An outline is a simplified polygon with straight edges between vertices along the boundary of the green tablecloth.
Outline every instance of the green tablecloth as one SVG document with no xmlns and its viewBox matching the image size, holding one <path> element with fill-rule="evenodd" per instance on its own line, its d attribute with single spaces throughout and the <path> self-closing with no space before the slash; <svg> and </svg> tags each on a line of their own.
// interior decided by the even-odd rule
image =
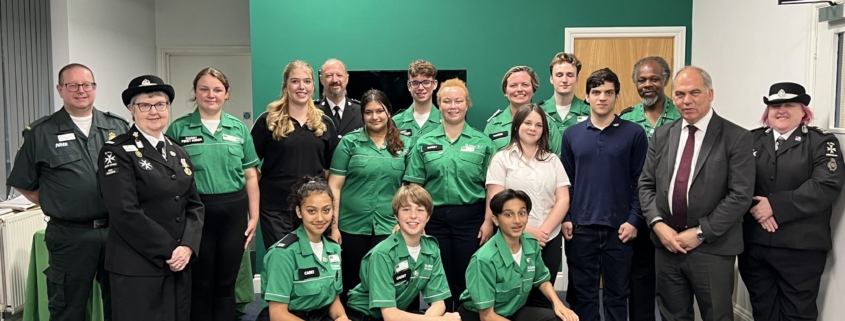
<svg viewBox="0 0 845 321">
<path fill-rule="evenodd" d="M 49 321 L 49 316 L 46 277 L 43 272 L 49 265 L 49 257 L 44 240 L 44 229 L 34 233 L 26 287 L 26 297 L 23 314 L 23 321 Z M 236 285 L 236 300 L 239 305 L 254 301 L 254 293 L 251 266 L 249 260 L 249 252 L 245 252 L 241 262 L 241 266 Z M 87 310 L 86 321 L 103 321 L 103 307 L 100 286 L 95 280 Z"/>
</svg>

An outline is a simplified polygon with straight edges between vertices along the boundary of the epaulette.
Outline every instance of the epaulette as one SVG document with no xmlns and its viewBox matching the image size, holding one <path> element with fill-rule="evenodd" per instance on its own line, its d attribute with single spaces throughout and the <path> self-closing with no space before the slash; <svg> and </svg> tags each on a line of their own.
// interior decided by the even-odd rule
<svg viewBox="0 0 845 321">
<path fill-rule="evenodd" d="M 814 126 L 806 126 L 806 127 L 823 135 L 832 135 L 832 133 L 825 130 L 825 129 Z"/>
<path fill-rule="evenodd" d="M 48 115 L 40 118 L 33 122 L 29 125 L 25 127 L 26 128 L 22 131 L 22 135 L 25 135 L 27 131 L 31 131 L 34 128 L 50 119 L 52 115 Z"/>
<path fill-rule="evenodd" d="M 129 125 L 129 123 L 127 120 L 120 116 L 113 114 L 112 113 L 107 111 L 108 112 L 104 112 L 104 116 L 105 114 L 106 116 L 120 120 L 127 125 Z"/>
<path fill-rule="evenodd" d="M 299 240 L 299 238 L 295 233 L 291 232 L 291 233 L 286 235 L 279 240 L 275 246 L 275 247 L 280 248 L 286 248 L 295 243 Z"/>
<path fill-rule="evenodd" d="M 554 123 L 558 123 L 558 120 L 553 117 L 547 112 L 544 109 L 544 113 L 546 117 L 550 122 Z"/>
<path fill-rule="evenodd" d="M 132 140 L 134 139 L 131 135 L 125 133 L 117 136 L 106 143 L 118 145 L 127 141 Z M 133 140 L 133 144 L 134 146 L 134 142 Z"/>
<path fill-rule="evenodd" d="M 619 114 L 619 116 L 621 116 L 625 114 L 633 111 L 634 110 L 634 106 L 630 106 L 622 110 Z"/>
<path fill-rule="evenodd" d="M 325 239 L 326 240 L 331 243 L 339 244 L 337 242 L 328 235 L 324 235 L 326 236 Z"/>
<path fill-rule="evenodd" d="M 401 109 L 395 112 L 393 115 L 394 116 L 398 115 L 402 113 L 408 109 L 409 108 L 404 108 L 406 109 Z"/>
<path fill-rule="evenodd" d="M 502 113 L 502 111 L 501 109 L 497 109 L 497 111 L 489 118 L 487 120 L 488 123 L 494 118 L 500 114 Z"/>
<path fill-rule="evenodd" d="M 352 98 L 347 97 L 347 99 L 353 103 L 359 104 L 360 106 L 361 102 L 359 100 Z"/>
<path fill-rule="evenodd" d="M 749 131 L 753 132 L 756 132 L 763 131 L 769 128 L 765 127 L 759 127 L 751 130 Z"/>
<path fill-rule="evenodd" d="M 537 103 L 537 105 L 542 107 L 545 103 L 546 102 L 545 100 L 541 100 L 541 101 Z"/>
<path fill-rule="evenodd" d="M 173 144 L 180 146 L 180 147 L 184 147 L 178 139 L 174 139 L 173 137 L 169 137 L 171 136 L 164 134 L 165 138 L 167 139 Z"/>
<path fill-rule="evenodd" d="M 423 240 L 427 240 L 434 243 L 434 245 L 435 245 L 439 246 L 439 242 L 436 237 L 424 234 L 422 237 Z"/>
</svg>

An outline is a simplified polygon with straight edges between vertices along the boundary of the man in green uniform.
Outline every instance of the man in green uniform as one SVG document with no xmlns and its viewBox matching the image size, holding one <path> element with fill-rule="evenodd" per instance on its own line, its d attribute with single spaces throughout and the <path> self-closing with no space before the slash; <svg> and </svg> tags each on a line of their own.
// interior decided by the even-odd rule
<svg viewBox="0 0 845 321">
<path fill-rule="evenodd" d="M 550 64 L 550 81 L 555 92 L 552 98 L 542 102 L 542 107 L 550 117 L 557 121 L 561 134 L 569 127 L 588 118 L 590 114 L 590 108 L 588 104 L 581 99 L 575 96 L 575 88 L 578 82 L 578 76 L 582 67 L 580 60 L 573 54 L 560 52 L 553 59 Z"/>
<path fill-rule="evenodd" d="M 90 68 L 80 64 L 70 64 L 59 70 L 57 90 L 64 102 L 63 108 L 34 122 L 23 131 L 24 142 L 18 152 L 7 184 L 15 188 L 29 200 L 41 206 L 44 213 L 49 219 L 45 234 L 45 240 L 49 255 L 49 267 L 45 272 L 48 282 L 49 309 L 52 321 L 61 320 L 83 320 L 95 276 L 101 285 L 105 320 L 111 319 L 111 305 L 108 276 L 103 267 L 103 255 L 108 228 L 108 214 L 98 191 L 96 171 L 99 151 L 106 142 L 128 130 L 128 123 L 118 116 L 102 112 L 93 107 L 97 86 Z"/>
<path fill-rule="evenodd" d="M 423 134 L 430 132 L 435 128 L 440 125 L 441 117 L 441 111 L 432 103 L 433 93 L 439 84 L 436 78 L 437 70 L 433 64 L 424 60 L 416 60 L 409 66 L 408 73 L 408 89 L 412 96 L 414 101 L 413 105 L 403 111 L 398 112 L 393 119 L 402 135 L 411 138 L 412 143 Z"/>
<path fill-rule="evenodd" d="M 645 131 L 649 142 L 657 127 L 673 122 L 681 117 L 672 100 L 664 94 L 665 87 L 671 76 L 671 70 L 666 61 L 660 57 L 653 56 L 641 59 L 635 64 L 632 79 L 642 100 L 640 104 L 627 108 L 621 112 L 620 118 L 633 122 L 641 126 Z M 633 321 L 655 321 L 655 315 L 655 253 L 653 245 L 649 237 L 638 237 L 633 240 L 633 252 L 629 284 L 630 291 L 629 300 L 629 319 Z M 637 226 L 638 231 L 648 231 L 648 227 L 645 223 L 641 226 Z"/>
<path fill-rule="evenodd" d="M 513 121 L 513 116 L 520 107 L 531 102 L 534 94 L 539 87 L 539 78 L 532 68 L 525 66 L 515 66 L 508 71 L 503 78 L 502 83 L 502 88 L 504 95 L 509 99 L 509 107 L 504 110 L 499 109 L 487 120 L 487 124 L 484 129 L 484 134 L 488 135 L 491 140 L 496 151 L 502 150 L 509 144 L 511 139 L 510 134 Z M 549 146 L 553 153 L 560 156 L 562 139 L 562 133 L 560 123 L 555 119 L 547 115 L 549 127 Z"/>
</svg>

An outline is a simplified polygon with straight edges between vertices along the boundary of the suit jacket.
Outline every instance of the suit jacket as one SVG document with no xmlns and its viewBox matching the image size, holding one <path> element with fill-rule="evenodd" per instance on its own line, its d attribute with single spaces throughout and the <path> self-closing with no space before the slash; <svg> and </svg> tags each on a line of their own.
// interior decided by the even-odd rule
<svg viewBox="0 0 845 321">
<path fill-rule="evenodd" d="M 171 258 L 175 248 L 184 244 L 193 250 L 192 262 L 199 251 L 204 213 L 204 207 L 200 200 L 194 180 L 192 163 L 184 149 L 165 138 L 166 160 L 147 140 L 134 125 L 127 133 L 118 136 L 104 145 L 100 152 L 97 171 L 99 187 L 109 215 L 110 228 L 106 243 L 105 270 L 129 276 L 161 276 L 173 273 L 165 261 Z M 144 147 L 138 148 L 138 142 Z"/>
<path fill-rule="evenodd" d="M 691 227 L 700 226 L 706 241 L 694 250 L 720 255 L 735 255 L 741 253 L 743 248 L 741 221 L 751 204 L 755 174 L 752 150 L 752 141 L 750 132 L 720 117 L 714 112 L 705 134 L 694 169 L 688 193 L 688 218 L 687 225 Z M 671 123 L 657 128 L 650 143 L 644 167 L 639 182 L 639 195 L 644 216 L 649 224 L 659 217 L 668 225 L 676 229 L 670 210 L 669 191 L 678 151 L 683 119 L 679 119 Z M 655 246 L 664 247 L 654 232 L 650 235 Z"/>
<path fill-rule="evenodd" d="M 833 203 L 840 193 L 845 182 L 845 167 L 837 138 L 816 128 L 801 126 L 794 131 L 775 152 L 774 145 L 774 131 L 770 128 L 762 128 L 752 131 L 757 174 L 754 195 L 767 197 L 779 228 L 773 233 L 765 231 L 749 212 L 743 223 L 745 240 L 750 243 L 775 247 L 798 249 L 829 250 L 832 246 L 830 223 Z"/>
<path fill-rule="evenodd" d="M 338 139 L 350 132 L 356 129 L 363 127 L 363 122 L 360 101 L 346 97 L 346 105 L 344 108 L 340 124 L 334 124 L 338 135 Z M 313 101 L 316 106 L 323 111 L 323 113 L 333 119 L 334 111 L 330 109 L 330 105 L 324 95 L 321 99 Z"/>
</svg>

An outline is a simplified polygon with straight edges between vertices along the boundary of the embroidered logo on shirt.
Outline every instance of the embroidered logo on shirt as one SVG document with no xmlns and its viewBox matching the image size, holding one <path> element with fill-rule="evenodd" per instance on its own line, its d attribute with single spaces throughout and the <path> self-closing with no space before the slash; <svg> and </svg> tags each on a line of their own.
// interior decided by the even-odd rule
<svg viewBox="0 0 845 321">
<path fill-rule="evenodd" d="M 410 129 L 400 129 L 399 132 L 401 135 L 408 136 L 408 137 L 412 136 L 412 130 Z"/>
</svg>

